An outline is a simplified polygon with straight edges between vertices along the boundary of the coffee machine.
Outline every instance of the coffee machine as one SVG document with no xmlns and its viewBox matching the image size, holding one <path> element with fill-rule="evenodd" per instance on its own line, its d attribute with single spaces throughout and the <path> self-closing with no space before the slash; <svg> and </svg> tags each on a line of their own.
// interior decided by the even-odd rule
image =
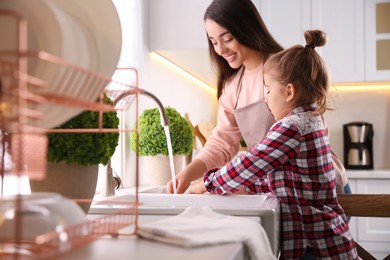
<svg viewBox="0 0 390 260">
<path fill-rule="evenodd" d="M 373 169 L 373 128 L 372 124 L 365 122 L 353 122 L 343 125 L 344 143 L 344 163 L 345 168 L 350 169 Z"/>
</svg>

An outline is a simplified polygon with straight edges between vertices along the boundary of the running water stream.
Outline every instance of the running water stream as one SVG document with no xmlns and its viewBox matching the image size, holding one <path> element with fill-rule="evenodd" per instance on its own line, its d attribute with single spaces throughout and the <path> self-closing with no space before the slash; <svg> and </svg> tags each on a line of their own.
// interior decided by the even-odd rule
<svg viewBox="0 0 390 260">
<path fill-rule="evenodd" d="M 171 140 L 169 128 L 169 125 L 164 125 L 163 127 L 164 129 L 167 141 L 168 152 L 170 165 L 172 182 L 173 188 L 173 193 L 176 194 L 177 192 L 176 184 L 175 167 L 174 162 L 172 145 Z"/>
</svg>

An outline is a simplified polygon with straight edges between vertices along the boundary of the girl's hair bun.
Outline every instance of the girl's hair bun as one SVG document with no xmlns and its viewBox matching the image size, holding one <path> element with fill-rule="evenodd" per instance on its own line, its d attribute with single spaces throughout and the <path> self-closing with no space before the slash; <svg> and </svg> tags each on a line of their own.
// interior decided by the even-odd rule
<svg viewBox="0 0 390 260">
<path fill-rule="evenodd" d="M 306 31 L 305 31 L 304 35 L 306 42 L 305 48 L 313 48 L 323 46 L 326 44 L 326 35 L 323 31 L 319 30 L 308 30 Z"/>
</svg>

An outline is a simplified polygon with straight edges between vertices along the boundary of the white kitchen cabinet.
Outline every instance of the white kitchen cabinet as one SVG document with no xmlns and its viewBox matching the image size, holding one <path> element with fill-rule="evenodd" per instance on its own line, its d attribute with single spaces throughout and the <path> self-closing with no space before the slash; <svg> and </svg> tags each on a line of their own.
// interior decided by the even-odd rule
<svg viewBox="0 0 390 260">
<path fill-rule="evenodd" d="M 390 254 L 390 218 L 364 217 L 352 217 L 352 218 L 349 224 L 352 234 L 355 240 L 378 259 L 382 259 Z M 353 193 L 364 194 L 390 194 L 390 178 L 364 178 L 364 172 L 362 176 L 354 178 L 349 177 L 349 181 Z M 360 174 L 358 173 L 354 175 Z"/>
<path fill-rule="evenodd" d="M 193 0 L 189 1 L 177 0 L 149 0 L 149 46 L 151 50 L 170 50 L 207 48 L 207 39 L 204 27 L 203 18 L 204 13 L 211 1 L 212 0 Z"/>
<path fill-rule="evenodd" d="M 285 48 L 287 48 L 297 44 L 304 44 L 305 42 L 303 34 L 305 30 L 309 29 L 311 26 L 310 18 L 311 19 L 311 0 L 296 0 L 292 1 L 278 0 L 257 0 L 256 5 L 267 27 L 276 40 Z"/>
<path fill-rule="evenodd" d="M 148 15 L 149 29 L 149 50 L 157 53 L 161 56 L 183 69 L 210 86 L 215 86 L 216 82 L 216 76 L 209 57 L 207 36 L 205 31 L 203 17 L 206 10 L 212 0 L 149 0 L 149 11 Z"/>
<path fill-rule="evenodd" d="M 317 48 L 318 53 L 322 56 L 329 68 L 333 83 L 341 83 L 390 81 L 390 0 L 345 0 L 341 1 L 335 0 L 297 0 L 293 1 L 275 0 L 256 0 L 256 4 L 267 26 L 279 43 L 286 47 L 305 43 L 303 35 L 304 31 L 310 29 L 321 29 L 327 33 L 328 43 L 322 48 Z"/>
<path fill-rule="evenodd" d="M 390 81 L 390 0 L 365 0 L 366 38 L 366 77 L 367 81 Z"/>
<path fill-rule="evenodd" d="M 364 71 L 365 67 L 364 56 L 364 0 L 346 0 L 342 1 L 334 0 L 298 0 L 294 1 L 274 0 L 260 0 L 258 4 L 260 12 L 265 22 L 271 33 L 280 44 L 286 48 L 298 44 L 305 45 L 304 30 L 319 29 L 326 32 L 328 41 L 325 46 L 317 49 L 318 53 L 322 56 L 329 68 L 333 82 L 338 83 L 364 81 Z"/>
<path fill-rule="evenodd" d="M 314 0 L 312 3 L 312 19 L 311 29 L 320 29 L 327 33 L 327 44 L 322 48 L 318 48 L 318 52 L 324 59 L 328 66 L 331 73 L 332 81 L 336 83 L 352 82 L 356 81 L 360 82 L 364 81 L 364 16 L 364 0 Z"/>
<path fill-rule="evenodd" d="M 329 68 L 333 84 L 344 83 L 386 81 L 390 81 L 390 0 L 296 0 L 292 1 L 278 0 L 252 0 L 258 9 L 264 21 L 271 33 L 280 44 L 286 48 L 296 44 L 305 44 L 304 31 L 311 29 L 321 29 L 327 33 L 328 41 L 325 46 L 317 49 L 318 53 L 323 57 Z M 158 52 L 201 79 L 205 77 L 210 83 L 214 78 L 208 56 L 206 34 L 204 30 L 203 14 L 212 0 L 149 0 L 149 45 L 150 49 Z M 382 31 L 377 30 L 377 24 L 381 24 Z"/>
</svg>

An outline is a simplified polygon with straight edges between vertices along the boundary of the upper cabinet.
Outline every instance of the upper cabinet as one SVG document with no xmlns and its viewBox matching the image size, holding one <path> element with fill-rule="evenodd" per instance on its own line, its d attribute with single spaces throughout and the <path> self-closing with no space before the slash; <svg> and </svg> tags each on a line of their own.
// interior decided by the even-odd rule
<svg viewBox="0 0 390 260">
<path fill-rule="evenodd" d="M 366 73 L 367 79 L 374 81 L 390 81 L 390 0 L 366 0 L 365 4 L 366 24 Z"/>
<path fill-rule="evenodd" d="M 257 0 L 255 2 L 266 24 L 274 37 L 286 48 L 296 44 L 304 44 L 304 31 L 310 29 L 319 29 L 326 32 L 328 41 L 325 46 L 317 49 L 318 53 L 322 56 L 328 66 L 334 83 L 370 82 L 379 81 L 390 81 L 390 0 L 384 0 L 297 0 L 293 1 L 275 0 Z"/>
<path fill-rule="evenodd" d="M 363 0 L 346 0 L 342 1 L 334 0 L 301 0 L 297 1 L 271 0 L 261 0 L 259 4 L 260 11 L 269 29 L 276 39 L 286 48 L 290 47 L 297 44 L 305 44 L 304 31 L 311 29 L 320 29 L 327 33 L 327 42 L 325 46 L 317 49 L 318 53 L 323 57 L 330 70 L 333 82 L 349 82 L 364 81 L 364 7 Z"/>
<path fill-rule="evenodd" d="M 204 26 L 203 15 L 212 0 L 149 0 L 149 46 L 150 50 L 155 52 L 162 56 L 212 87 L 216 85 L 216 76 L 212 67 L 209 56 L 207 38 Z"/>
<path fill-rule="evenodd" d="M 149 0 L 149 46 L 151 50 L 170 49 L 190 49 L 207 48 L 207 40 L 205 30 L 204 28 L 203 15 L 211 0 L 184 0 Z"/>
<path fill-rule="evenodd" d="M 319 54 L 323 57 L 331 73 L 333 83 L 354 82 L 362 82 L 366 80 L 365 77 L 364 21 L 364 4 L 363 0 L 316 0 L 312 2 L 312 19 L 311 29 L 322 29 L 327 35 L 327 42 L 325 46 L 318 49 Z"/>
<path fill-rule="evenodd" d="M 328 41 L 324 47 L 317 48 L 318 53 L 323 57 L 329 68 L 333 83 L 344 83 L 386 81 L 390 81 L 390 0 L 296 0 L 292 1 L 280 0 L 252 0 L 258 9 L 271 33 L 282 46 L 286 48 L 296 44 L 305 44 L 304 31 L 311 29 L 320 29 L 326 32 Z M 211 85 L 215 85 L 215 75 L 209 59 L 206 34 L 204 29 L 203 14 L 212 0 L 149 0 L 149 33 L 150 49 L 159 53 L 202 80 Z"/>
<path fill-rule="evenodd" d="M 311 0 L 296 0 L 292 1 L 278 0 L 253 0 L 259 11 L 267 27 L 276 40 L 285 48 L 287 48 L 297 44 L 304 44 L 303 32 L 311 27 Z"/>
</svg>

